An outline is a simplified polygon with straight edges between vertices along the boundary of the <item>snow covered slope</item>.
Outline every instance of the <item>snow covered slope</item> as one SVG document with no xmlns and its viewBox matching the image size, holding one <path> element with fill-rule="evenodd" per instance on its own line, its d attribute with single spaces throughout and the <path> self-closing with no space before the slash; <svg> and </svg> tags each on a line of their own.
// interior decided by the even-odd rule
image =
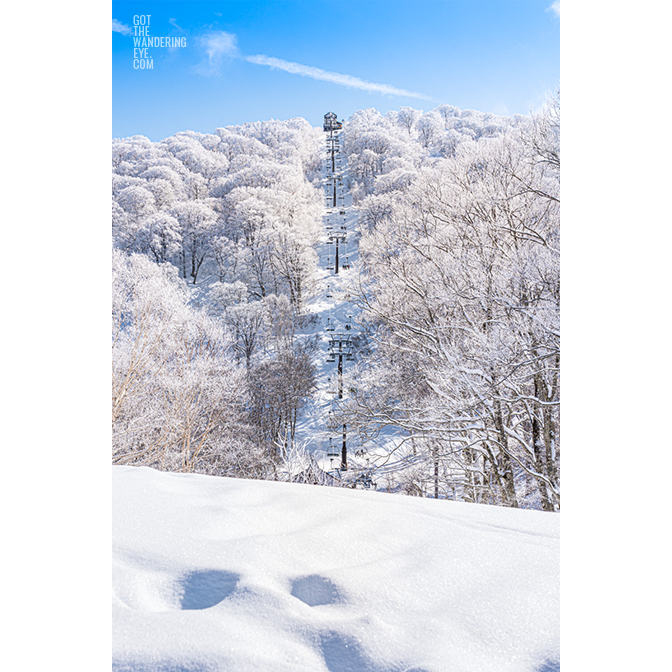
<svg viewBox="0 0 672 672">
<path fill-rule="evenodd" d="M 145 467 L 113 467 L 113 641 L 114 671 L 351 672 L 551 672 L 559 669 L 559 514 L 387 495 L 382 493 L 295 484 L 159 472 Z"/>
<path fill-rule="evenodd" d="M 318 258 L 317 281 L 306 304 L 306 312 L 316 317 L 313 328 L 303 331 L 304 336 L 320 335 L 320 348 L 314 359 L 317 375 L 316 392 L 301 411 L 297 425 L 296 442 L 314 455 L 323 469 L 329 471 L 340 465 L 340 458 L 330 461 L 328 454 L 331 438 L 334 442 L 334 447 L 339 448 L 342 440 L 340 432 L 330 432 L 328 428 L 328 414 L 334 409 L 337 402 L 338 380 L 337 363 L 328 361 L 329 343 L 330 337 L 334 332 L 355 334 L 354 328 L 360 310 L 347 298 L 347 286 L 358 271 L 359 256 L 358 247 L 359 229 L 358 214 L 352 206 L 352 196 L 345 187 L 348 177 L 347 162 L 341 158 L 340 149 L 335 150 L 333 171 L 328 148 L 336 145 L 338 134 L 332 140 L 325 138 L 322 151 L 325 158 L 322 168 L 322 186 L 325 197 L 326 210 L 323 219 L 323 238 L 317 248 Z M 335 246 L 327 241 L 336 234 L 346 238 L 346 245 L 340 244 L 339 273 L 335 272 Z M 350 458 L 356 445 L 356 437 L 349 435 L 348 440 Z M 333 204 L 334 183 L 336 187 L 336 205 Z M 344 364 L 345 372 L 350 368 L 350 364 Z"/>
</svg>

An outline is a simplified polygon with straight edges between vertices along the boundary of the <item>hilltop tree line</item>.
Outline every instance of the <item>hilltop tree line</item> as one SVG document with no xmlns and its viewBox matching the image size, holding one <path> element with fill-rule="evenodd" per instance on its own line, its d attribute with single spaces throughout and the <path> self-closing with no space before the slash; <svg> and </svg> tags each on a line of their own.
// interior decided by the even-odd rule
<svg viewBox="0 0 672 672">
<path fill-rule="evenodd" d="M 314 389 L 313 341 L 295 338 L 307 318 L 304 307 L 317 265 L 316 246 L 323 206 L 319 188 L 321 132 L 299 118 L 283 122 L 261 122 L 217 129 L 217 134 L 183 132 L 157 143 L 141 136 L 114 140 L 112 148 L 113 296 L 113 461 L 117 464 L 144 464 L 163 469 L 270 478 L 293 442 L 299 408 Z"/>
</svg>

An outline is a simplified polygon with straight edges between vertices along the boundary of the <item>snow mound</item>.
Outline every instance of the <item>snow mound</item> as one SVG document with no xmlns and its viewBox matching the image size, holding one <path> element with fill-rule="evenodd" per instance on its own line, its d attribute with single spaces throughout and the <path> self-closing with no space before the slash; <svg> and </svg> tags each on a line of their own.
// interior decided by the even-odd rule
<svg viewBox="0 0 672 672">
<path fill-rule="evenodd" d="M 559 515 L 316 486 L 158 472 L 146 467 L 113 467 L 114 520 L 113 525 L 113 669 L 117 672 L 286 672 L 552 672 L 559 669 Z"/>
</svg>

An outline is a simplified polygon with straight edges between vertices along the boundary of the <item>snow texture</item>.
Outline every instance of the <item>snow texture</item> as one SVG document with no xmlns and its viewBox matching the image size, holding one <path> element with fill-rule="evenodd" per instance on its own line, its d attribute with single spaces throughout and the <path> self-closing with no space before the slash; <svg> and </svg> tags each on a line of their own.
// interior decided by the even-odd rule
<svg viewBox="0 0 672 672">
<path fill-rule="evenodd" d="M 118 672 L 290 672 L 552 672 L 559 669 L 559 514 L 390 495 L 383 493 L 295 484 L 159 472 L 146 467 L 113 467 L 113 671 Z"/>
</svg>

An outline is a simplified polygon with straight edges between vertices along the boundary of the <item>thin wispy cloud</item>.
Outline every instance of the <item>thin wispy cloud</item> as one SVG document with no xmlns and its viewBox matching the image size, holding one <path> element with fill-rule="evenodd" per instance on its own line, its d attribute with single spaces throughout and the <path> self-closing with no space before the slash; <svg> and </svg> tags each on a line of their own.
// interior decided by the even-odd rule
<svg viewBox="0 0 672 672">
<path fill-rule="evenodd" d="M 559 18 L 560 16 L 560 0 L 557 0 L 551 4 L 547 9 L 546 11 L 549 11 L 553 13 Z"/>
<path fill-rule="evenodd" d="M 231 57 L 236 58 L 241 56 L 238 49 L 236 35 L 222 31 L 214 31 L 203 35 L 198 38 L 198 44 L 205 52 L 205 58 L 199 65 L 197 69 L 203 74 L 210 75 L 216 74 L 226 57 Z"/>
<path fill-rule="evenodd" d="M 112 19 L 112 32 L 118 32 L 125 35 L 130 36 L 134 33 L 131 28 L 120 22 L 115 19 Z"/>
<path fill-rule="evenodd" d="M 246 61 L 259 65 L 263 65 L 282 70 L 292 74 L 296 74 L 318 80 L 341 85 L 352 88 L 389 95 L 432 100 L 429 96 L 419 93 L 409 91 L 388 85 L 370 82 L 350 75 L 327 71 L 318 68 L 263 55 L 247 56 Z"/>
<path fill-rule="evenodd" d="M 216 75 L 227 58 L 243 59 L 250 63 L 265 66 L 298 75 L 347 87 L 385 95 L 431 100 L 430 96 L 385 84 L 370 82 L 354 76 L 328 71 L 318 68 L 264 55 L 244 56 L 239 52 L 236 35 L 222 31 L 212 31 L 202 35 L 197 39 L 197 43 L 204 52 L 203 59 L 196 68 L 199 73 L 208 76 Z"/>
</svg>

